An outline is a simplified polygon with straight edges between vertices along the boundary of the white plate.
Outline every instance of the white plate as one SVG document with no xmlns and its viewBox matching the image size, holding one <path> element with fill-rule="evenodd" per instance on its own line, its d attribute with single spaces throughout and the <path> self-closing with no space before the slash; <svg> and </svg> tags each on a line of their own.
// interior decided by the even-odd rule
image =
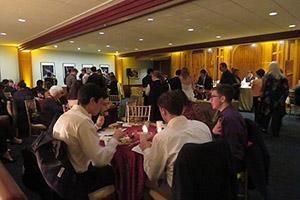
<svg viewBox="0 0 300 200">
<path fill-rule="evenodd" d="M 126 128 L 132 127 L 132 125 L 128 123 L 125 123 L 121 126 L 124 127 L 128 127 Z"/>
<path fill-rule="evenodd" d="M 101 136 L 112 136 L 114 134 L 115 130 L 113 129 L 108 129 L 106 130 L 105 130 L 98 132 L 98 135 Z"/>
</svg>

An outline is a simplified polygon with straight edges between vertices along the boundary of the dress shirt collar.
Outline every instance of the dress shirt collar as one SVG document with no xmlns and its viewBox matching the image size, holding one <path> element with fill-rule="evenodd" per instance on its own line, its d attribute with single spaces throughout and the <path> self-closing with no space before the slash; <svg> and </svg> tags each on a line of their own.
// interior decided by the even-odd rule
<svg viewBox="0 0 300 200">
<path fill-rule="evenodd" d="M 187 118 L 185 116 L 181 115 L 176 117 L 175 117 L 168 122 L 167 127 L 171 128 L 176 126 L 177 125 L 181 125 L 187 121 Z"/>
<path fill-rule="evenodd" d="M 93 116 L 85 110 L 87 109 L 85 109 L 80 105 L 75 105 L 70 109 L 74 111 L 80 112 L 90 118 Z"/>
</svg>

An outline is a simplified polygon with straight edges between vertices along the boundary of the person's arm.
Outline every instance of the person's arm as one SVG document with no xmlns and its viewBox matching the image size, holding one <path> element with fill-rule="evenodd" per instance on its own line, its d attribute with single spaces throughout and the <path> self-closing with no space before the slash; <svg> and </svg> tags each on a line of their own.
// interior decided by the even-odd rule
<svg viewBox="0 0 300 200">
<path fill-rule="evenodd" d="M 105 147 L 100 146 L 99 143 L 99 138 L 97 135 L 96 128 L 89 123 L 84 122 L 80 124 L 80 126 L 78 130 L 78 140 L 82 149 L 82 150 L 86 155 L 89 159 L 90 158 L 94 165 L 99 166 L 103 166 L 108 165 L 111 161 L 116 150 L 117 144 L 118 146 L 118 141 L 117 137 L 112 137 L 110 141 L 107 143 Z"/>
<path fill-rule="evenodd" d="M 150 92 L 150 84 L 148 84 L 145 90 L 145 95 L 148 96 L 149 96 Z"/>
<path fill-rule="evenodd" d="M 12 104 L 11 101 L 7 101 L 6 107 L 7 105 L 7 111 L 10 116 L 13 116 L 12 108 Z"/>
<path fill-rule="evenodd" d="M 155 181 L 159 179 L 163 172 L 165 168 L 167 160 L 167 152 L 165 152 L 164 147 L 166 145 L 161 144 L 158 136 L 154 137 L 153 142 L 151 148 L 148 148 L 144 149 L 143 153 L 144 157 L 144 170 L 146 173 L 150 181 Z"/>
</svg>

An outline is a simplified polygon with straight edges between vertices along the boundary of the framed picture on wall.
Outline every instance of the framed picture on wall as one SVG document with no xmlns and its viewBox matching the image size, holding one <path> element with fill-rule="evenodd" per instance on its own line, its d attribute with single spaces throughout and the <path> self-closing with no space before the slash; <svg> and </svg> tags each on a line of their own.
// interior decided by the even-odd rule
<svg viewBox="0 0 300 200">
<path fill-rule="evenodd" d="M 94 66 L 93 64 L 82 64 L 82 68 L 90 68 Z"/>
<path fill-rule="evenodd" d="M 134 79 L 135 80 L 139 79 L 140 74 L 140 70 L 135 68 L 127 68 L 127 71 L 126 72 L 129 79 Z"/>
<path fill-rule="evenodd" d="M 102 72 L 105 73 L 109 73 L 109 69 L 110 65 L 108 64 L 100 64 L 99 66 Z"/>
<path fill-rule="evenodd" d="M 68 71 L 71 69 L 76 67 L 77 66 L 73 63 L 64 63 L 62 64 L 63 68 L 63 76 L 65 81 L 65 77 L 68 75 Z"/>
<path fill-rule="evenodd" d="M 42 79 L 46 78 L 47 77 L 47 73 L 51 73 L 51 74 L 55 75 L 54 70 L 55 63 L 53 62 L 42 62 L 40 63 L 41 67 L 41 73 Z"/>
</svg>

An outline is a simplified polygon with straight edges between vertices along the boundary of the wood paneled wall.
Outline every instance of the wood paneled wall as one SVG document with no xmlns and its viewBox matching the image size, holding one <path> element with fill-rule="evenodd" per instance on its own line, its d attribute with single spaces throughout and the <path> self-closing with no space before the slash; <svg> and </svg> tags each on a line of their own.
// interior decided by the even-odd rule
<svg viewBox="0 0 300 200">
<path fill-rule="evenodd" d="M 32 87 L 33 84 L 31 83 L 33 82 L 32 77 L 32 65 L 31 52 L 29 51 L 22 51 L 18 50 L 18 54 L 19 68 L 19 72 L 20 80 L 24 80 L 28 87 Z"/>
</svg>

